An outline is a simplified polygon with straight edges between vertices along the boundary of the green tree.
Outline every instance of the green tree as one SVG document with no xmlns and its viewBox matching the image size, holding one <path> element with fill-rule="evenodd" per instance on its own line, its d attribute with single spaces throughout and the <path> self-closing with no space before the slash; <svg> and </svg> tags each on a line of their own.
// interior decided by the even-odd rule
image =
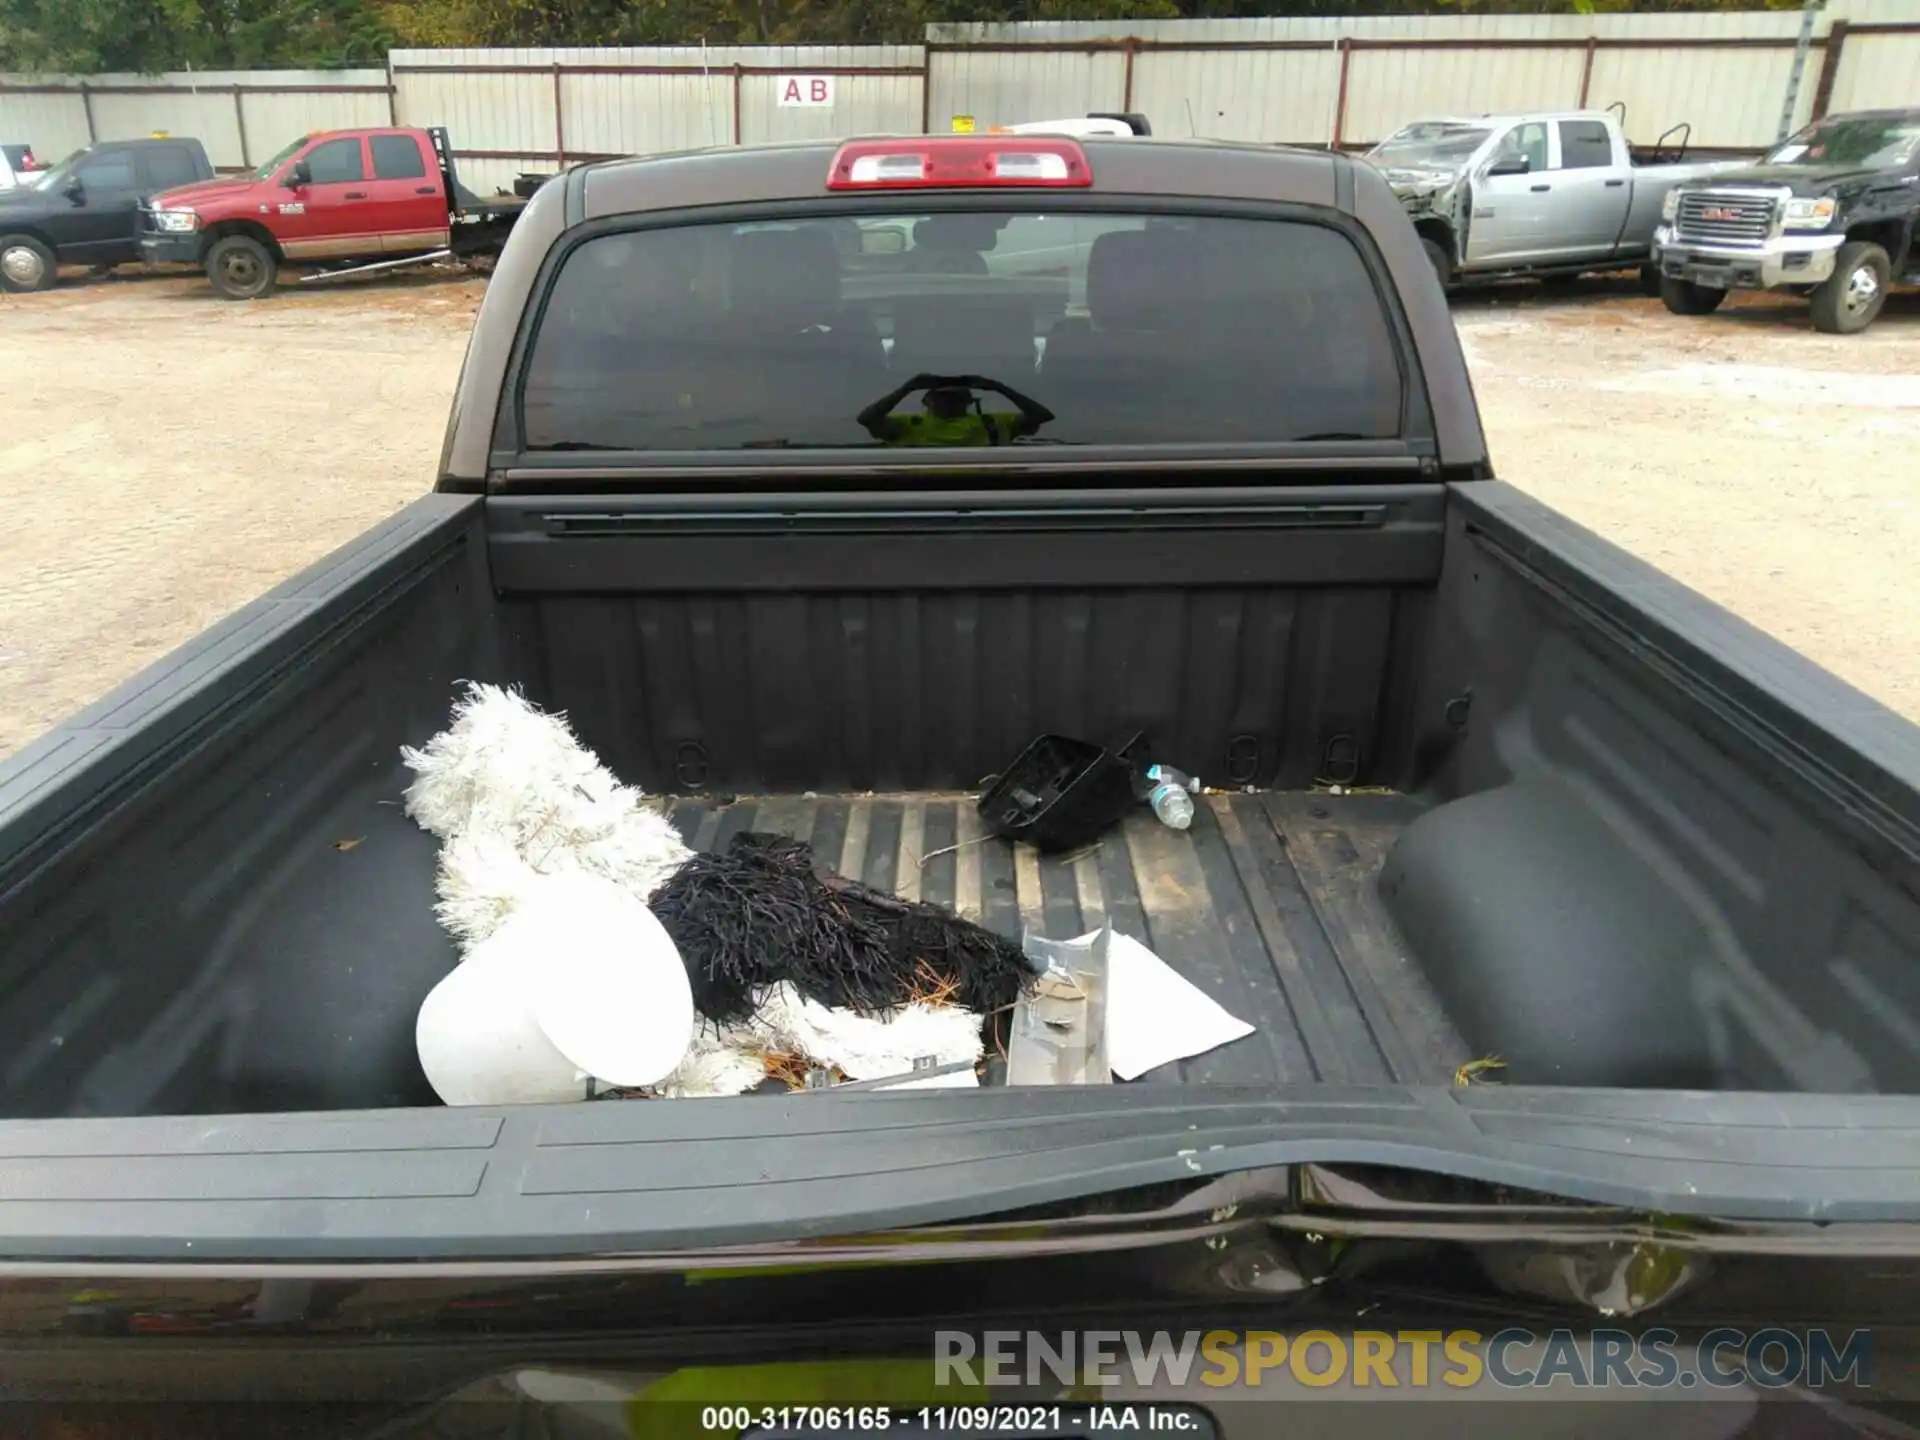
<svg viewBox="0 0 1920 1440">
<path fill-rule="evenodd" d="M 331 67 L 382 62 L 393 35 L 369 0 L 0 0 L 0 69 L 40 72 L 96 73 L 102 71 L 156 72 L 181 68 Z"/>
</svg>

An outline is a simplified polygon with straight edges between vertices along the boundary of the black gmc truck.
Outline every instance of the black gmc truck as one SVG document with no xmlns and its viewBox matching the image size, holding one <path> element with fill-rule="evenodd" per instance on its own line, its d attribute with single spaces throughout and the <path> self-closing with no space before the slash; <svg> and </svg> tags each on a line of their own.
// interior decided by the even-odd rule
<svg viewBox="0 0 1920 1440">
<path fill-rule="evenodd" d="M 1565 1433 L 1574 1416 L 1505 1401 L 1602 1357 L 1656 1403 L 1583 1407 L 1580 1434 L 1861 1435 L 1903 1397 L 1920 1264 L 1920 729 L 1495 478 L 1442 290 L 1387 183 L 1347 157 L 1183 141 L 985 135 L 753 147 L 579 167 L 533 196 L 488 287 L 457 389 L 435 492 L 187 645 L 0 768 L 0 1386 L 63 1417 L 123 1402 L 196 1434 L 548 1435 L 1093 1434 L 1091 1399 L 1200 1406 L 1132 1422 L 1194 1435 L 1406 1433 L 1403 1406 L 1320 1409 L 1390 1361 L 1406 1385 L 1447 1391 L 1461 1435 Z M 438 1107 L 415 1057 L 415 1012 L 456 956 L 433 914 L 435 843 L 403 813 L 401 749 L 440 730 L 461 680 L 507 682 L 561 711 L 620 777 L 660 794 L 695 846 L 778 829 L 869 885 L 947 904 L 1007 934 L 1129 933 L 1255 1028 L 1250 1036 L 1125 1084 Z M 1138 813 L 1082 854 L 1040 855 L 981 838 L 969 791 L 1039 732 L 1151 740 L 1155 755 L 1210 782 L 1187 831 Z M 1028 1366 L 980 1369 L 984 1331 L 1125 1334 L 1209 1335 L 1204 1367 L 1094 1389 Z M 1554 1370 L 1517 1333 L 1570 1336 Z M 906 423 L 928 389 L 950 392 L 936 423 Z"/>
<path fill-rule="evenodd" d="M 1920 218 L 1920 109 L 1850 113 L 1824 117 L 1774 148 L 1756 165 L 1685 183 L 1669 192 L 1654 246 L 1664 303 L 1675 314 L 1700 315 L 1716 310 L 1731 289 L 1778 289 L 1808 296 L 1814 327 L 1829 333 L 1854 334 L 1874 323 L 1894 283 L 1920 281 L 1920 253 L 1914 246 L 1916 220 Z"/>
</svg>

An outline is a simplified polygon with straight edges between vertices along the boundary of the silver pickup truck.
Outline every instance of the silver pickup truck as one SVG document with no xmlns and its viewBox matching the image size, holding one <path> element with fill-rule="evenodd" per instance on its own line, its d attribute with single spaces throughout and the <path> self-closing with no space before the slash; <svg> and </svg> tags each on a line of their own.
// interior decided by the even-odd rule
<svg viewBox="0 0 1920 1440">
<path fill-rule="evenodd" d="M 1587 271 L 1641 267 L 1648 293 L 1658 293 L 1658 278 L 1651 265 L 1651 243 L 1666 192 L 1683 181 L 1713 173 L 1737 162 L 1643 163 L 1635 156 L 1613 110 L 1429 119 L 1407 125 L 1365 156 L 1381 170 L 1413 220 L 1442 284 L 1510 276 L 1573 277 Z"/>
</svg>

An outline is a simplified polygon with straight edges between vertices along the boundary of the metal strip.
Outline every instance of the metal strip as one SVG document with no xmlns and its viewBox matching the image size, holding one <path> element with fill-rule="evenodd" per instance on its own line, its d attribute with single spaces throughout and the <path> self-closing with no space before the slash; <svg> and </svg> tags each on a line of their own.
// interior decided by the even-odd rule
<svg viewBox="0 0 1920 1440">
<path fill-rule="evenodd" d="M 1073 871 L 1078 905 L 1084 930 L 1091 931 L 1106 927 L 1109 923 L 1103 887 L 1100 877 L 1098 847 L 1077 854 L 1073 862 Z"/>
<path fill-rule="evenodd" d="M 963 800 L 956 805 L 955 891 L 954 910 L 964 918 L 979 924 L 984 920 L 983 881 L 981 853 L 985 832 L 976 807 L 971 801 Z"/>
<path fill-rule="evenodd" d="M 194 86 L 169 84 L 113 85 L 93 85 L 83 82 L 73 85 L 43 84 L 19 84 L 0 82 L 0 94 L 38 94 L 171 95 L 212 95 L 231 94 L 268 96 L 299 95 L 390 94 L 390 87 L 377 85 L 303 86 L 212 84 Z"/>
<path fill-rule="evenodd" d="M 923 858 L 925 847 L 926 801 L 920 798 L 912 798 L 903 803 L 895 866 L 894 893 L 904 900 L 915 903 L 922 898 Z"/>
<path fill-rule="evenodd" d="M 871 830 L 872 810 L 870 803 L 862 799 L 850 802 L 846 832 L 837 866 L 837 873 L 858 880 L 864 872 Z"/>
<path fill-rule="evenodd" d="M 456 76 L 497 75 L 545 75 L 557 68 L 570 75 L 649 76 L 710 76 L 713 67 L 696 64 L 579 65 L 556 63 L 549 64 L 453 65 L 403 65 L 393 67 L 394 74 Z M 908 66 L 809 65 L 804 73 L 852 78 L 871 77 L 907 77 L 924 74 L 922 67 Z M 796 67 L 749 64 L 739 64 L 732 67 L 745 76 L 774 76 L 794 73 Z"/>
<path fill-rule="evenodd" d="M 1014 848 L 1014 865 L 1017 902 L 1024 930 L 1040 936 L 1046 935 L 1046 922 L 1038 850 L 1031 845 L 1017 844 Z"/>
<path fill-rule="evenodd" d="M 1352 37 L 1341 37 L 1336 43 L 1339 59 L 1337 94 L 1331 141 L 1331 149 L 1338 150 L 1342 146 L 1347 108 L 1352 55 L 1355 47 Z"/>
<path fill-rule="evenodd" d="M 1817 121 L 1827 114 L 1848 35 L 1857 32 L 1884 33 L 1891 31 L 1906 33 L 1906 27 L 1865 25 L 1853 28 L 1846 19 L 1836 19 L 1831 23 L 1811 105 L 1810 118 Z M 1913 26 L 1914 32 L 1920 32 L 1920 26 Z"/>
<path fill-rule="evenodd" d="M 1055 41 L 932 42 L 923 47 L 930 54 L 1006 54 L 1041 53 L 1080 54 L 1124 53 L 1130 46 L 1142 53 L 1256 53 L 1323 52 L 1329 47 L 1326 40 L 1167 41 L 1141 37 Z M 1373 38 L 1341 37 L 1342 42 L 1358 50 L 1582 50 L 1589 42 L 1584 38 L 1512 37 L 1440 38 Z M 1699 49 L 1792 48 L 1798 43 L 1794 37 L 1684 36 L 1651 38 L 1629 37 L 1598 39 L 1600 49 Z M 1920 33 L 1920 25 L 1898 22 L 1880 26 L 1855 25 L 1857 32 Z"/>
<path fill-rule="evenodd" d="M 243 167 L 251 168 L 251 163 L 246 125 L 243 92 L 236 87 L 233 93 L 235 120 L 241 159 Z"/>
<path fill-rule="evenodd" d="M 1261 873 L 1261 858 L 1233 806 L 1231 796 L 1217 795 L 1208 798 L 1244 892 L 1279 985 L 1318 1081 L 1331 1084 L 1353 1084 L 1354 1074 L 1343 1046 L 1321 1003 L 1320 996 L 1286 928 L 1271 887 Z"/>
</svg>

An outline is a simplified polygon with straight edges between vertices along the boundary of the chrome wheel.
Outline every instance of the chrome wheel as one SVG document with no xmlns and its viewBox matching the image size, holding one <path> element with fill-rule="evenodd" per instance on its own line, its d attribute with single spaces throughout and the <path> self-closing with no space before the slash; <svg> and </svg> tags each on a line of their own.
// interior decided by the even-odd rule
<svg viewBox="0 0 1920 1440">
<path fill-rule="evenodd" d="M 1849 312 L 1857 314 L 1869 309 L 1876 301 L 1880 293 L 1880 283 L 1872 265 L 1863 264 L 1856 267 L 1849 276 L 1846 284 L 1844 303 Z"/>
<path fill-rule="evenodd" d="M 22 245 L 14 245 L 0 253 L 0 274 L 13 284 L 29 289 L 37 287 L 45 278 L 45 263 L 42 255 L 32 248 Z"/>
</svg>

